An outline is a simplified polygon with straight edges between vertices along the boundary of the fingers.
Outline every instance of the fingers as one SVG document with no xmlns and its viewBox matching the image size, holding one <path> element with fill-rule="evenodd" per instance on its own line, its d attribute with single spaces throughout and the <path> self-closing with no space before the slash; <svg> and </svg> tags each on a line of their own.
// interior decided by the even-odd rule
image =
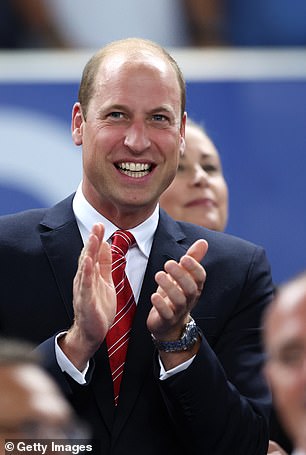
<svg viewBox="0 0 306 455">
<path fill-rule="evenodd" d="M 206 272 L 202 265 L 199 263 L 207 253 L 208 247 L 208 243 L 203 238 L 195 242 L 188 250 L 186 254 L 181 258 L 178 264 L 174 261 L 168 261 L 165 265 L 165 269 L 182 288 L 186 290 L 188 294 L 194 291 L 192 284 L 195 283 L 197 290 L 201 292 L 206 278 Z"/>
<path fill-rule="evenodd" d="M 191 245 L 186 254 L 187 255 L 193 257 L 198 263 L 202 260 L 206 253 L 208 249 L 208 245 L 207 241 L 203 239 L 199 239 Z M 185 257 L 184 255 L 183 258 Z"/>
<path fill-rule="evenodd" d="M 94 263 L 98 261 L 100 247 L 102 242 L 103 242 L 104 232 L 105 231 L 104 227 L 102 223 L 98 223 L 93 225 L 92 229 L 87 242 L 83 249 L 81 253 L 80 259 L 82 260 L 85 256 L 90 256 Z"/>
<path fill-rule="evenodd" d="M 190 247 L 185 255 L 180 259 L 179 265 L 190 275 L 181 274 L 182 280 L 177 281 L 181 286 L 183 283 L 183 279 L 188 277 L 190 283 L 190 276 L 195 283 L 196 284 L 198 293 L 202 291 L 206 277 L 206 271 L 199 262 L 203 259 L 206 254 L 208 250 L 208 245 L 207 241 L 203 239 L 199 239 Z M 169 271 L 169 264 L 165 268 L 166 271 Z M 188 287 L 182 286 L 188 293 Z M 192 288 L 189 293 L 194 291 Z M 186 280 L 186 286 L 189 284 Z M 177 279 L 173 276 L 175 280 Z"/>
<path fill-rule="evenodd" d="M 168 261 L 165 265 L 165 271 L 161 271 L 157 273 L 155 279 L 162 291 L 163 292 L 157 291 L 159 295 L 165 299 L 165 295 L 168 298 L 170 307 L 172 308 L 174 313 L 180 314 L 183 312 L 190 311 L 202 291 L 206 275 L 204 269 L 200 264 L 188 263 L 188 268 L 184 268 L 181 264 L 178 264 L 174 261 Z"/>
<path fill-rule="evenodd" d="M 166 321 L 171 321 L 174 315 L 174 309 L 173 305 L 169 305 L 165 300 L 163 296 L 157 292 L 151 295 L 151 302 L 153 306 L 153 309 L 155 309 L 160 318 L 161 318 Z"/>
<path fill-rule="evenodd" d="M 100 261 L 108 263 L 108 261 L 103 250 L 107 250 L 107 246 L 103 245 L 107 242 L 103 242 L 104 232 L 104 227 L 102 223 L 98 223 L 93 225 L 92 229 L 87 242 L 83 248 L 79 257 L 78 270 L 76 276 L 76 280 L 79 286 L 89 287 L 92 283 L 93 276 L 97 267 Z M 100 267 L 98 271 L 100 274 Z M 108 276 L 108 269 L 107 274 Z"/>
<path fill-rule="evenodd" d="M 101 276 L 104 281 L 108 284 L 112 284 L 112 265 L 111 248 L 108 242 L 104 241 L 104 234 L 105 230 L 102 223 L 98 223 L 93 226 L 87 245 L 85 248 L 84 267 L 86 264 L 86 271 L 88 272 L 88 276 L 91 272 L 97 281 Z"/>
<path fill-rule="evenodd" d="M 85 256 L 87 255 L 93 258 L 96 256 L 100 242 L 102 241 L 104 234 L 104 227 L 102 223 L 98 223 L 94 225 L 88 239 L 87 243 L 84 246 L 81 252 L 79 259 L 79 264 L 83 261 Z"/>
<path fill-rule="evenodd" d="M 85 254 L 91 257 L 94 263 L 99 261 L 99 255 L 101 244 L 103 243 L 104 231 L 105 231 L 104 227 L 102 223 L 98 223 L 93 225 L 87 244 L 85 247 Z"/>
<path fill-rule="evenodd" d="M 98 257 L 98 262 L 97 267 L 102 278 L 108 283 L 112 283 L 112 265 L 111 246 L 106 241 L 102 241 L 100 245 Z"/>
<path fill-rule="evenodd" d="M 182 274 L 180 270 L 178 274 L 174 273 L 174 276 L 169 273 L 163 272 L 165 271 L 161 271 L 156 274 L 155 279 L 159 286 L 159 288 L 157 291 L 158 298 L 154 301 L 159 304 L 160 307 L 167 297 L 167 303 L 169 307 L 169 313 L 164 302 L 163 306 L 165 311 L 164 317 L 167 319 L 173 315 L 173 313 L 180 313 L 185 307 L 187 298 L 185 293 L 189 293 L 187 289 L 191 290 L 191 287 L 196 287 L 191 282 L 187 283 L 188 280 L 181 276 Z M 169 269 L 171 269 L 171 264 L 169 264 Z M 177 282 L 174 277 L 175 276 L 177 277 Z M 178 265 L 174 262 L 173 260 L 174 265 Z M 179 283 L 181 280 L 181 284 Z M 184 285 L 186 286 L 184 289 Z"/>
<path fill-rule="evenodd" d="M 168 320 L 175 315 L 178 317 L 189 312 L 193 307 L 197 301 L 201 292 L 202 292 L 206 276 L 205 270 L 199 262 L 203 258 L 207 251 L 208 245 L 205 240 L 198 240 L 193 244 L 179 262 L 172 260 L 165 262 L 164 271 L 158 272 L 155 277 L 158 287 L 157 291 L 152 297 L 152 303 L 162 318 Z"/>
</svg>

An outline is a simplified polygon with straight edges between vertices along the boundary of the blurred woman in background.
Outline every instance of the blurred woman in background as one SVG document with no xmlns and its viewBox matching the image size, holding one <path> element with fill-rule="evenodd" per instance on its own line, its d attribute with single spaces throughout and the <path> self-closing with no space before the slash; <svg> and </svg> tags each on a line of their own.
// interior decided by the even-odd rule
<svg viewBox="0 0 306 455">
<path fill-rule="evenodd" d="M 188 119 L 186 127 L 186 146 L 185 151 L 181 158 L 176 176 L 172 183 L 162 195 L 160 199 L 161 207 L 169 213 L 174 219 L 194 223 L 218 231 L 224 231 L 227 223 L 228 215 L 228 188 L 223 174 L 221 161 L 218 151 L 202 126 Z"/>
</svg>

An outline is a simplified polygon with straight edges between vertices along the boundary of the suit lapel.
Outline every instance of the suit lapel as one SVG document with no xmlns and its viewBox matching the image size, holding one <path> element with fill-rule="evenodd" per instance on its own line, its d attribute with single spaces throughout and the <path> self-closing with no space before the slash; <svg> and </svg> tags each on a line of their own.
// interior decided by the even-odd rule
<svg viewBox="0 0 306 455">
<path fill-rule="evenodd" d="M 48 210 L 41 223 L 41 241 L 47 256 L 63 301 L 72 324 L 73 319 L 72 298 L 72 282 L 77 269 L 78 258 L 83 244 L 71 206 L 72 202 L 72 196 Z"/>
<path fill-rule="evenodd" d="M 151 336 L 147 328 L 146 323 L 147 318 L 152 306 L 150 298 L 157 287 L 154 277 L 157 272 L 163 269 L 164 263 L 171 258 L 177 260 L 185 253 L 186 249 L 179 244 L 185 237 L 185 235 L 174 221 L 161 211 L 159 224 L 155 234 L 150 255 L 134 320 L 121 387 L 121 391 L 114 426 L 114 437 L 117 437 L 128 418 L 131 412 L 143 385 L 146 380 L 152 380 L 153 370 L 153 362 L 154 348 L 152 343 Z"/>
</svg>

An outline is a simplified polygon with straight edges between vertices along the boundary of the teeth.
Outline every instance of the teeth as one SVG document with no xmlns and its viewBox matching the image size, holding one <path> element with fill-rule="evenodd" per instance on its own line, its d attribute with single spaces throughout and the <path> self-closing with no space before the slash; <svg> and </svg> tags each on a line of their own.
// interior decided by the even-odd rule
<svg viewBox="0 0 306 455">
<path fill-rule="evenodd" d="M 151 165 L 147 163 L 124 162 L 123 162 L 119 164 L 118 163 L 118 167 L 121 171 L 121 172 L 130 177 L 135 178 L 140 178 L 145 176 L 148 175 L 149 171 L 150 171 Z"/>
<path fill-rule="evenodd" d="M 124 173 L 126 175 L 130 177 L 137 178 L 143 177 L 149 173 L 147 172 L 142 171 L 134 172 L 133 172 L 125 170 Z"/>
<path fill-rule="evenodd" d="M 119 164 L 119 168 L 121 168 L 122 170 L 137 171 L 135 172 L 145 171 L 149 170 L 151 166 L 147 163 L 141 163 L 127 162 L 123 162 Z"/>
</svg>

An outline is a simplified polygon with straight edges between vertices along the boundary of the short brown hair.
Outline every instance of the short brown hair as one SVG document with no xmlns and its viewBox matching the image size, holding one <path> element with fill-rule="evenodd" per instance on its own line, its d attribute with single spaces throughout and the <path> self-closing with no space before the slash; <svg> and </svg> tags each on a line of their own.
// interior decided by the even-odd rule
<svg viewBox="0 0 306 455">
<path fill-rule="evenodd" d="M 171 55 L 162 47 L 153 41 L 137 38 L 129 38 L 112 42 L 102 48 L 93 55 L 87 63 L 84 68 L 78 94 L 78 99 L 82 108 L 83 113 L 85 120 L 89 102 L 94 93 L 94 83 L 96 74 L 104 58 L 116 50 L 122 49 L 128 51 L 133 51 L 137 50 L 150 49 L 156 53 L 161 55 L 172 67 L 176 73 L 181 93 L 181 117 L 183 117 L 186 105 L 186 86 L 183 74 L 177 63 Z"/>
</svg>

